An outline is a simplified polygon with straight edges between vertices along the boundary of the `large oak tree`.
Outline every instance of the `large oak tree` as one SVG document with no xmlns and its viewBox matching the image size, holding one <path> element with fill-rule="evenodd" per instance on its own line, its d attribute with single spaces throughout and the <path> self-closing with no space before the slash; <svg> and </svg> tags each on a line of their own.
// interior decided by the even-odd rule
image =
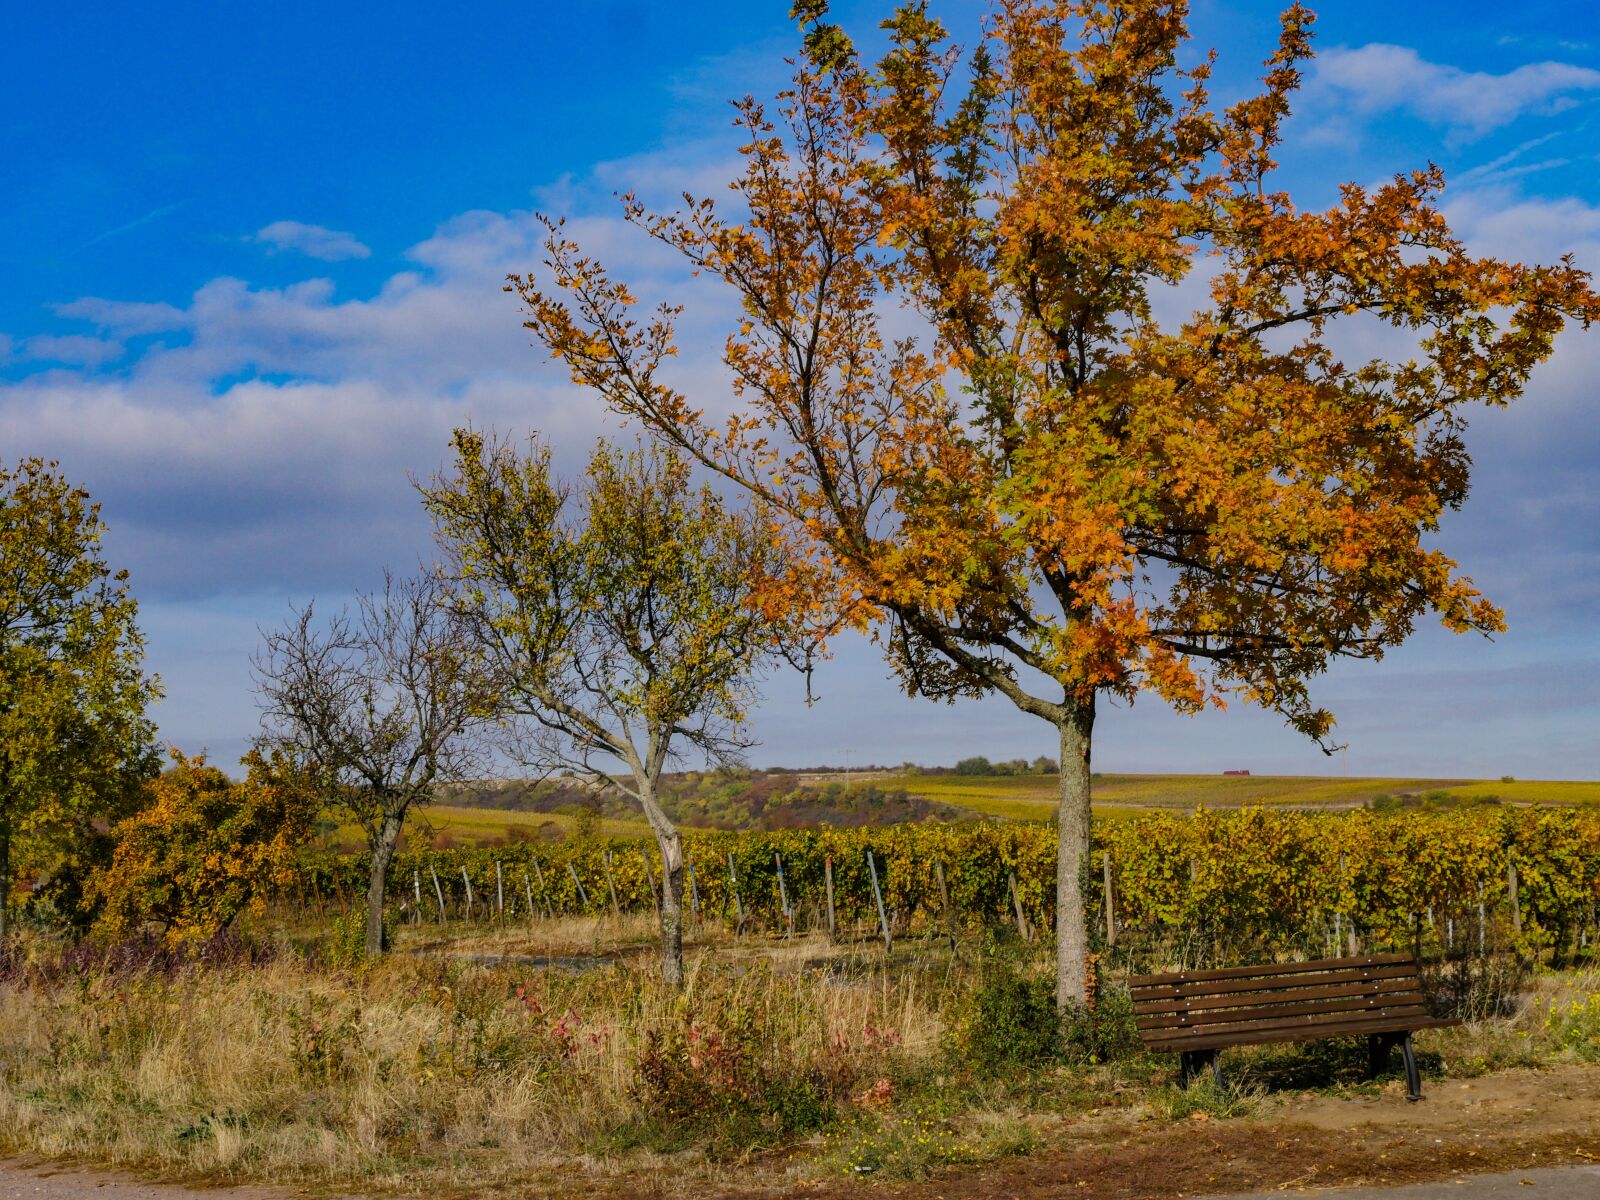
<svg viewBox="0 0 1600 1200">
<path fill-rule="evenodd" d="M 1515 400 L 1565 324 L 1600 315 L 1600 302 L 1572 263 L 1531 267 L 1472 255 L 1438 210 L 1443 174 L 1430 165 L 1372 189 L 1346 183 L 1329 209 L 1299 207 L 1274 176 L 1285 119 L 1311 49 L 1311 13 L 1290 7 L 1257 94 L 1219 109 L 1207 93 L 1211 59 L 1190 47 L 1185 5 L 1175 0 L 998 0 L 971 53 L 961 54 L 920 2 L 889 15 L 887 53 L 869 62 L 826 17 L 826 0 L 800 0 L 804 50 L 775 116 L 751 98 L 737 105 L 747 144 L 729 204 L 688 197 L 682 211 L 659 215 L 628 199 L 627 216 L 736 296 L 741 310 L 722 347 L 736 397 L 732 418 L 714 420 L 671 382 L 676 307 L 639 317 L 634 294 L 552 224 L 543 274 L 515 280 L 534 333 L 586 386 L 780 513 L 793 552 L 812 566 L 811 587 L 790 597 L 825 619 L 875 622 L 909 691 L 935 697 L 999 693 L 1059 733 L 1058 996 L 1065 1008 L 1081 1000 L 1090 959 L 1081 884 L 1090 843 L 1090 745 L 1099 701 L 1149 690 L 1185 712 L 1235 696 L 1281 712 L 1294 728 L 1326 744 L 1334 718 L 1311 699 L 1307 683 L 1337 658 L 1377 659 L 1430 614 L 1452 631 L 1497 631 L 1503 617 L 1429 538 L 1468 492 L 1467 412 Z M 927 330 L 922 338 L 890 338 L 884 314 L 908 304 Z M 1186 315 L 1158 319 L 1187 296 Z"/>
</svg>

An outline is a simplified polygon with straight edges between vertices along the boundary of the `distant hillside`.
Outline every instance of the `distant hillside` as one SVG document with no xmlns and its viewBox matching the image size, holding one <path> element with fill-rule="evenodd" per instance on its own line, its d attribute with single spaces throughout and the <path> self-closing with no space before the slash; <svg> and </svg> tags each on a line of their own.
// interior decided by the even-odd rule
<svg viewBox="0 0 1600 1200">
<path fill-rule="evenodd" d="M 798 828 L 827 824 L 837 827 L 980 819 L 981 813 L 949 802 L 912 794 L 902 787 L 885 788 L 872 781 L 850 782 L 836 778 L 812 783 L 803 773 L 784 771 L 709 771 L 673 774 L 663 778 L 662 805 L 675 822 L 684 827 L 738 830 Z M 439 798 L 446 804 L 494 810 L 607 820 L 639 820 L 638 806 L 626 795 L 569 778 L 535 783 L 510 780 L 453 788 Z"/>
</svg>

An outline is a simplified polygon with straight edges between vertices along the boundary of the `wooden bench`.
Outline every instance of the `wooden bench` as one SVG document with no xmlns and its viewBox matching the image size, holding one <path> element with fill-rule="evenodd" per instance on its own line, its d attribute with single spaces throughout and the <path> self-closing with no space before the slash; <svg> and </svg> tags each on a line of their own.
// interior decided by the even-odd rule
<svg viewBox="0 0 1600 1200">
<path fill-rule="evenodd" d="M 1397 953 L 1131 977 L 1130 986 L 1140 1036 L 1149 1049 L 1179 1051 L 1183 1086 L 1208 1064 L 1220 1084 L 1218 1053 L 1224 1047 L 1364 1034 L 1369 1037 L 1369 1078 L 1386 1069 L 1396 1045 L 1402 1047 L 1409 1099 L 1420 1100 L 1422 1091 L 1410 1034 L 1419 1029 L 1452 1025 L 1460 1022 L 1434 1017 L 1426 1006 L 1416 962 L 1410 955 Z"/>
</svg>

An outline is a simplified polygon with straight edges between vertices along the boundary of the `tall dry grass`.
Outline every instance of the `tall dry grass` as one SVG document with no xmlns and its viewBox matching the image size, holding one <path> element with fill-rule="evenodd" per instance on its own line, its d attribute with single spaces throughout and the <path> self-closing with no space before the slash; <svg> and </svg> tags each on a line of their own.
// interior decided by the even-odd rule
<svg viewBox="0 0 1600 1200">
<path fill-rule="evenodd" d="M 892 1061 L 934 1053 L 940 1032 L 939 1004 L 914 977 L 776 972 L 768 963 L 695 961 L 682 993 L 664 990 L 649 958 L 574 972 L 400 954 L 355 971 L 331 971 L 293 952 L 262 965 L 135 971 L 91 967 L 62 973 L 23 972 L 0 984 L 0 1148 L 149 1168 L 183 1176 L 344 1184 L 491 1188 L 496 1180 L 526 1182 L 577 1162 L 594 1183 L 652 1158 L 648 1148 L 618 1152 L 615 1131 L 649 1123 L 656 1098 L 641 1081 L 640 1062 L 676 1045 L 682 1070 L 690 1072 L 696 1034 L 736 1024 L 761 1042 L 740 1052 L 768 1055 L 748 1073 L 758 1080 L 825 1062 L 846 1087 L 893 1070 Z M 509 948 L 491 940 L 457 950 L 479 955 Z M 676 1156 L 678 1169 L 706 1160 L 692 1152 Z"/>
</svg>

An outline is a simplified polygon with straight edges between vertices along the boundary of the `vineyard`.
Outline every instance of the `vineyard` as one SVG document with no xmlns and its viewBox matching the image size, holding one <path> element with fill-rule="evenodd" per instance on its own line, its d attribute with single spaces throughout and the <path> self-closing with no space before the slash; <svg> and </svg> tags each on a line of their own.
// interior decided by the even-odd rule
<svg viewBox="0 0 1600 1200">
<path fill-rule="evenodd" d="M 1370 812 L 1310 813 L 1255 808 L 1182 814 L 1154 812 L 1099 824 L 1088 889 L 1102 942 L 1136 955 L 1157 953 L 1218 963 L 1233 956 L 1402 947 L 1426 953 L 1493 945 L 1562 957 L 1587 948 L 1595 936 L 1600 889 L 1600 813 L 1577 809 L 1480 807 L 1389 816 Z M 1055 831 L 1043 823 L 982 823 L 753 832 L 695 832 L 685 836 L 690 872 L 685 888 L 694 919 L 767 934 L 819 928 L 883 939 L 1008 923 L 1030 939 L 1053 924 Z M 504 921 L 564 915 L 649 911 L 660 879 L 643 839 L 599 839 L 402 853 L 389 873 L 391 908 L 399 919 Z M 360 856 L 323 855 L 307 861 L 278 901 L 306 913 L 351 906 L 364 889 L 366 865 Z"/>
</svg>

